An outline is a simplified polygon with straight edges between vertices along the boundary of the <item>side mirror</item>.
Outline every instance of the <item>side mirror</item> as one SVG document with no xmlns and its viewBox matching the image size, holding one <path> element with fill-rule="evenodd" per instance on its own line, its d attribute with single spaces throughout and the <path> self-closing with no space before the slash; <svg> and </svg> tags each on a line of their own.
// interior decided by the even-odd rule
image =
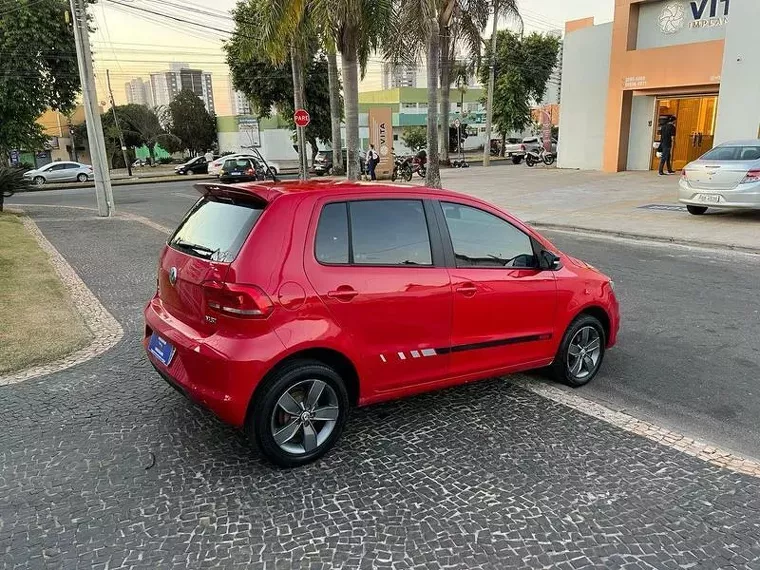
<svg viewBox="0 0 760 570">
<path fill-rule="evenodd" d="M 552 271 L 556 271 L 562 268 L 561 258 L 555 254 L 551 252 L 546 250 L 542 250 L 540 254 L 540 265 L 541 269 Z"/>
</svg>

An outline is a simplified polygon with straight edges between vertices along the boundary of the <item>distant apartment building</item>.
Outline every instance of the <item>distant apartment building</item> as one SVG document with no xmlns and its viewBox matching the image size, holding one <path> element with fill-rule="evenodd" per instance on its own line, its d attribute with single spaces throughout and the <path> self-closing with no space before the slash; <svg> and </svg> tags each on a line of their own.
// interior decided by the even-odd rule
<svg viewBox="0 0 760 570">
<path fill-rule="evenodd" d="M 230 102 L 230 106 L 233 115 L 248 115 L 252 114 L 252 107 L 250 102 L 246 96 L 241 92 L 233 88 L 231 83 L 230 85 L 229 92 Z"/>
<path fill-rule="evenodd" d="M 560 49 L 557 60 L 547 84 L 545 93 L 540 105 L 544 106 L 549 105 L 557 105 L 560 103 L 561 95 L 562 72 L 563 50 L 563 44 L 560 42 Z M 561 39 L 562 35 L 562 30 L 550 30 L 547 34 Z"/>
<path fill-rule="evenodd" d="M 150 83 L 146 82 L 141 78 L 134 78 L 125 84 L 125 92 L 128 105 L 129 104 L 133 104 L 144 105 L 150 107 L 154 107 L 152 92 Z"/>
<path fill-rule="evenodd" d="M 155 73 L 151 73 L 151 88 L 154 104 L 158 106 L 168 105 L 181 90 L 189 90 L 196 94 L 203 102 L 208 112 L 215 115 L 215 106 L 211 73 L 191 68 L 186 63 L 172 63 L 170 70 Z"/>
<path fill-rule="evenodd" d="M 382 86 L 383 90 L 407 87 L 411 88 L 418 86 L 417 75 L 417 68 L 413 65 L 394 65 L 390 63 L 382 63 Z"/>
</svg>

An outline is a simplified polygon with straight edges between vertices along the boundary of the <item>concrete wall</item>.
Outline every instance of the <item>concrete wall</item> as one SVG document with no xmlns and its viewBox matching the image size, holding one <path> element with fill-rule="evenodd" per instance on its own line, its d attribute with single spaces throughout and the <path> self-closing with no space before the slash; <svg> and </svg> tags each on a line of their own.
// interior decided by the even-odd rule
<svg viewBox="0 0 760 570">
<path fill-rule="evenodd" d="M 719 2 L 716 6 L 716 18 L 710 18 L 711 10 L 711 4 L 709 0 L 702 15 L 702 19 L 696 23 L 713 25 L 696 26 L 692 6 L 692 2 L 682 1 L 678 10 L 678 2 L 667 0 L 660 2 L 643 3 L 639 6 L 639 13 L 636 49 L 646 49 L 723 39 L 726 32 L 724 25 L 720 25 L 725 9 L 725 4 Z M 735 0 L 731 4 L 731 11 L 735 10 L 733 3 L 739 3 Z M 736 18 L 735 14 L 731 13 L 730 18 Z M 670 10 L 664 13 L 665 7 Z M 702 0 L 697 0 L 699 6 Z"/>
<path fill-rule="evenodd" d="M 264 157 L 269 160 L 276 161 L 298 160 L 298 155 L 293 147 L 292 132 L 288 129 L 262 129 L 260 133 L 261 145 L 259 150 Z M 251 145 L 250 138 L 246 132 L 232 131 L 234 132 L 218 132 L 219 149 L 223 152 L 244 152 L 249 150 L 247 147 Z"/>
<path fill-rule="evenodd" d="M 627 165 L 627 170 L 650 170 L 651 162 L 654 116 L 656 97 L 652 96 L 633 96 Z"/>
<path fill-rule="evenodd" d="M 558 167 L 569 168 L 599 170 L 602 166 L 605 130 L 605 112 L 607 105 L 607 98 L 612 40 L 612 23 L 579 29 L 567 34 L 564 41 L 561 98 L 560 136 L 558 148 Z"/>
<path fill-rule="evenodd" d="M 723 65 L 718 103 L 715 144 L 737 139 L 757 139 L 760 127 L 760 35 L 756 26 L 760 20 L 760 1 L 744 1 L 731 3 L 731 13 L 726 32 Z"/>
</svg>

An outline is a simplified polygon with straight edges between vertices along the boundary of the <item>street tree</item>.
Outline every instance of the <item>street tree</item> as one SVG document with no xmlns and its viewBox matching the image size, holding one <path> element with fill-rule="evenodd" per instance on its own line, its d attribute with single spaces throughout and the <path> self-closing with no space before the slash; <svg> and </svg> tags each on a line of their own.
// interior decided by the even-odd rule
<svg viewBox="0 0 760 570">
<path fill-rule="evenodd" d="M 0 27 L 0 163 L 5 162 L 11 149 L 26 149 L 33 150 L 41 148 L 46 139 L 42 126 L 35 122 L 48 107 L 66 113 L 72 109 L 80 89 L 73 31 L 66 14 L 70 3 L 66 0 L 17 0 L 3 4 Z"/>
<path fill-rule="evenodd" d="M 525 37 L 503 29 L 496 34 L 496 54 L 494 60 L 495 81 L 493 111 L 493 120 L 504 140 L 509 132 L 522 131 L 531 124 L 531 104 L 543 98 L 560 50 L 560 39 L 554 36 L 535 32 Z M 481 81 L 487 80 L 490 70 L 483 65 L 479 71 Z M 486 46 L 485 61 L 491 61 L 491 46 Z"/>
<path fill-rule="evenodd" d="M 180 139 L 183 147 L 190 151 L 193 156 L 212 148 L 216 140 L 217 133 L 215 117 L 207 111 L 203 102 L 195 93 L 186 88 L 179 92 L 168 106 L 168 132 Z"/>
<path fill-rule="evenodd" d="M 125 119 L 119 123 L 125 136 L 133 137 L 148 148 L 150 155 L 151 163 L 155 163 L 155 148 L 157 144 L 170 152 L 176 152 L 182 149 L 182 141 L 174 134 L 167 132 L 162 123 L 167 121 L 167 112 L 165 108 L 151 109 L 143 105 L 133 104 L 120 106 L 120 114 Z"/>
<path fill-rule="evenodd" d="M 405 127 L 402 132 L 401 138 L 405 145 L 414 152 L 424 149 L 427 143 L 427 131 L 426 127 L 421 126 Z"/>
</svg>

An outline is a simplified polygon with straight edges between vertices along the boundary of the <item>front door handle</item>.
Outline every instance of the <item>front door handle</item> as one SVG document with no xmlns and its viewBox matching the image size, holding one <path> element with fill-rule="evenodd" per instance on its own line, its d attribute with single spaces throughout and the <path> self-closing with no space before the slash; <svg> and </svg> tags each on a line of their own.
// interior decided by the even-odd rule
<svg viewBox="0 0 760 570">
<path fill-rule="evenodd" d="M 457 288 L 456 291 L 461 294 L 467 297 L 473 297 L 477 292 L 477 287 L 472 283 L 464 283 Z"/>
<path fill-rule="evenodd" d="M 349 286 L 344 285 L 337 288 L 336 290 L 330 291 L 327 294 L 328 297 L 336 300 L 346 302 L 350 301 L 358 295 L 358 292 Z"/>
</svg>

